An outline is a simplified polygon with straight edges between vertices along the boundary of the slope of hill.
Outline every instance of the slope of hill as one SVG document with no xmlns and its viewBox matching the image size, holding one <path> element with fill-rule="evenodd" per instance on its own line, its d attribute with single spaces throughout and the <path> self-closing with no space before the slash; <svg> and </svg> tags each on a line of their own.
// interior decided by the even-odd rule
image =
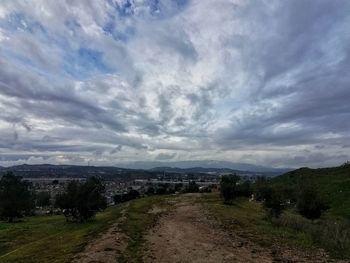
<svg viewBox="0 0 350 263">
<path fill-rule="evenodd" d="M 320 192 L 329 204 L 330 204 L 332 213 L 350 218 L 350 164 L 345 164 L 339 167 L 325 168 L 314 169 L 306 168 L 301 168 L 284 174 L 273 179 L 273 182 L 277 184 L 290 185 L 296 186 L 299 184 L 301 184 L 307 180 L 312 180 L 318 188 Z"/>
</svg>

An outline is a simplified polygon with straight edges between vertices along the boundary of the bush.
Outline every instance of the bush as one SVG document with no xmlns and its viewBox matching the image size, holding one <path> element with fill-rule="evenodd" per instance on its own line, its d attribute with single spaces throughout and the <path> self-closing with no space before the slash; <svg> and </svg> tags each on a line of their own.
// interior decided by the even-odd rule
<svg viewBox="0 0 350 263">
<path fill-rule="evenodd" d="M 117 204 L 129 201 L 140 197 L 140 193 L 136 190 L 132 189 L 128 189 L 130 190 L 125 194 L 117 194 L 113 196 L 114 203 Z"/>
<path fill-rule="evenodd" d="M 101 210 L 106 208 L 107 204 L 106 199 L 103 195 L 105 190 L 104 186 L 99 178 L 95 177 L 91 177 L 84 183 L 79 183 L 75 181 L 68 183 L 66 190 L 63 194 L 58 195 L 56 198 L 56 206 L 62 209 L 67 221 L 77 221 L 82 222 L 93 217 L 97 212 Z"/>
<path fill-rule="evenodd" d="M 277 226 L 281 226 L 290 228 L 296 231 L 304 233 L 310 235 L 312 241 L 316 244 L 318 244 L 333 254 L 336 258 L 346 258 L 350 256 L 350 224 L 349 220 L 337 221 L 339 222 L 331 221 L 321 221 L 317 222 L 308 220 L 300 215 L 289 213 L 285 213 L 279 218 L 273 218 L 272 223 Z"/>
</svg>

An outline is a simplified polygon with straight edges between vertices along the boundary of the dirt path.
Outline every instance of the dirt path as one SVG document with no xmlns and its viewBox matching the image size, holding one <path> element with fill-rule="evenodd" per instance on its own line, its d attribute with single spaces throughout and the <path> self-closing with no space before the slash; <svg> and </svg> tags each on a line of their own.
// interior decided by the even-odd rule
<svg viewBox="0 0 350 263">
<path fill-rule="evenodd" d="M 217 226 L 215 222 L 208 218 L 200 206 L 186 201 L 176 205 L 173 211 L 161 217 L 158 223 L 146 236 L 146 246 L 144 260 L 147 263 L 172 263 L 179 262 L 184 263 L 189 262 L 193 263 L 198 262 L 204 263 L 219 262 L 245 262 L 243 263 L 256 262 L 262 263 L 267 262 L 326 262 L 323 254 L 315 255 L 309 255 L 291 250 L 285 249 L 280 250 L 263 248 L 243 237 L 237 236 L 233 233 L 228 234 Z"/>
<path fill-rule="evenodd" d="M 125 219 L 125 213 L 127 206 L 121 211 L 122 215 L 117 222 L 110 227 L 107 231 L 103 233 L 95 239 L 91 240 L 87 245 L 84 250 L 84 251 L 76 255 L 71 263 L 113 263 L 117 262 L 117 258 L 123 253 L 127 246 L 128 239 L 126 235 L 122 233 L 119 226 Z"/>
</svg>

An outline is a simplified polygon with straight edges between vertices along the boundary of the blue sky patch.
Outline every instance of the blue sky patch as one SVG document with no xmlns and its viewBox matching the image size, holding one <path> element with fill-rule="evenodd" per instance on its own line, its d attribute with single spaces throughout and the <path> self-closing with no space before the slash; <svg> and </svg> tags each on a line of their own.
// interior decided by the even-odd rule
<svg viewBox="0 0 350 263">
<path fill-rule="evenodd" d="M 64 67 L 66 72 L 71 75 L 78 78 L 84 78 L 88 76 L 97 72 L 102 73 L 110 73 L 114 71 L 110 66 L 106 64 L 103 58 L 103 52 L 102 52 L 88 48 L 81 48 L 76 51 L 68 55 L 65 60 L 65 65 Z"/>
</svg>

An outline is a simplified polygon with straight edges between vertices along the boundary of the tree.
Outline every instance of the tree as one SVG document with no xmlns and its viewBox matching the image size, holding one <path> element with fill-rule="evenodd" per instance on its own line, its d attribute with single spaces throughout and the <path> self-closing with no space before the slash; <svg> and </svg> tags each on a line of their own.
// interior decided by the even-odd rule
<svg viewBox="0 0 350 263">
<path fill-rule="evenodd" d="M 254 186 L 254 195 L 256 200 L 259 201 L 264 201 L 265 196 L 270 189 L 268 182 L 265 177 L 258 177 L 253 186 Z"/>
<path fill-rule="evenodd" d="M 304 183 L 299 192 L 297 198 L 297 209 L 300 214 L 307 218 L 312 220 L 317 219 L 321 216 L 322 212 L 328 209 L 328 207 L 322 198 L 317 190 L 317 187 L 311 182 L 304 182 Z"/>
<path fill-rule="evenodd" d="M 282 213 L 286 206 L 285 205 L 286 199 L 285 201 L 285 196 L 282 190 L 275 187 L 270 186 L 266 186 L 262 195 L 264 202 L 264 206 L 267 211 L 270 218 L 278 218 Z"/>
<path fill-rule="evenodd" d="M 62 209 L 65 216 L 67 220 L 83 222 L 91 218 L 99 211 L 106 208 L 107 204 L 106 199 L 104 196 L 105 188 L 100 178 L 94 177 L 89 177 L 85 183 L 79 183 L 75 181 L 69 182 L 66 189 L 64 193 L 57 196 L 56 199 L 56 206 Z"/>
<path fill-rule="evenodd" d="M 50 193 L 46 192 L 40 192 L 36 194 L 36 206 L 43 207 L 50 206 L 51 204 L 51 200 L 50 202 L 51 197 Z"/>
<path fill-rule="evenodd" d="M 30 188 L 30 183 L 26 181 L 22 181 L 22 177 L 15 176 L 12 172 L 8 172 L 3 175 L 0 181 L 0 217 L 5 218 L 11 223 L 15 218 L 19 218 L 32 212 L 34 208 L 34 195 Z"/>
<path fill-rule="evenodd" d="M 224 200 L 224 203 L 230 203 L 236 196 L 236 191 L 235 193 L 237 182 L 241 179 L 235 174 L 231 175 L 225 175 L 221 177 L 220 186 L 220 193 Z"/>
</svg>

